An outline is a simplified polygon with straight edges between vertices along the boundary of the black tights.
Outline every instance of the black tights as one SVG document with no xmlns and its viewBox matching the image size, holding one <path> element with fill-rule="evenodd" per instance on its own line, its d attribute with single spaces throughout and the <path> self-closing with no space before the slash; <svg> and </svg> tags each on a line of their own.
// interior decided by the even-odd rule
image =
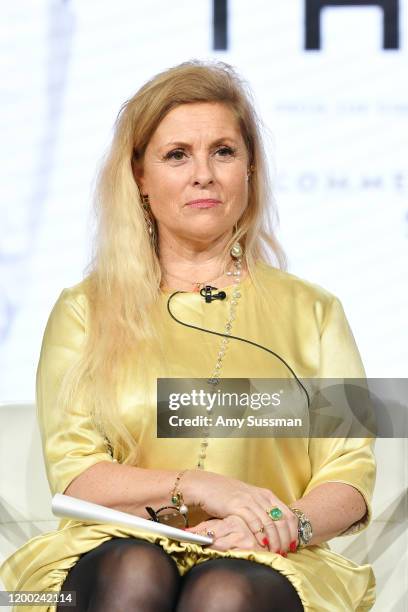
<svg viewBox="0 0 408 612">
<path fill-rule="evenodd" d="M 249 612 L 255 610 L 259 612 L 303 612 L 304 608 L 292 584 L 280 573 L 265 565 L 244 559 L 224 558 L 211 559 L 193 567 L 181 578 L 175 562 L 159 545 L 138 538 L 112 538 L 80 557 L 78 561 L 70 570 L 61 588 L 65 591 L 76 591 L 76 607 L 58 606 L 57 612 L 132 612 Z"/>
</svg>

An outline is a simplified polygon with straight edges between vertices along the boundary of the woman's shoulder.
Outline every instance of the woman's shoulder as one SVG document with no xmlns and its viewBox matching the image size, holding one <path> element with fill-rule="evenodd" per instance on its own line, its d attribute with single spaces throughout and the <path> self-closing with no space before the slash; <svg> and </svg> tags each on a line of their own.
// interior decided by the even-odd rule
<svg viewBox="0 0 408 612">
<path fill-rule="evenodd" d="M 92 283 L 89 276 L 76 284 L 62 289 L 62 290 L 55 303 L 53 310 L 58 311 L 62 309 L 70 309 L 76 312 L 79 317 L 84 318 L 89 305 Z"/>
<path fill-rule="evenodd" d="M 89 275 L 77 283 L 71 286 L 67 287 L 63 289 L 62 294 L 64 294 L 66 298 L 70 298 L 74 300 L 77 299 L 89 299 L 89 297 L 92 285 L 92 279 Z"/>
<path fill-rule="evenodd" d="M 257 277 L 262 287 L 273 294 L 277 293 L 282 297 L 286 296 L 294 298 L 322 301 L 328 303 L 332 302 L 336 297 L 333 293 L 316 283 L 307 280 L 285 270 L 279 269 L 264 261 L 258 260 L 256 265 Z"/>
<path fill-rule="evenodd" d="M 260 260 L 256 267 L 256 279 L 258 287 L 254 286 L 257 302 L 260 295 L 259 303 L 265 309 L 267 313 L 293 324 L 305 325 L 312 324 L 322 330 L 332 314 L 343 314 L 343 307 L 341 301 L 332 293 L 318 284 L 302 278 L 296 275 L 277 268 Z"/>
</svg>

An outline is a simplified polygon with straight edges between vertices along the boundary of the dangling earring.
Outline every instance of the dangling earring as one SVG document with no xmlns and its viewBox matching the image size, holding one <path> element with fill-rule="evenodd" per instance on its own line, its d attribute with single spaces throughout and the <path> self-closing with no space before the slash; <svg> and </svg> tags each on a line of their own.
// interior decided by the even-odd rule
<svg viewBox="0 0 408 612">
<path fill-rule="evenodd" d="M 240 241 L 235 241 L 232 246 L 230 252 L 231 256 L 234 258 L 239 258 L 242 256 L 243 252 L 242 248 L 239 242 Z"/>
<path fill-rule="evenodd" d="M 149 218 L 147 222 L 149 235 L 153 238 L 154 236 L 154 228 L 152 223 Z"/>
<path fill-rule="evenodd" d="M 247 174 L 246 181 L 249 182 L 251 175 L 254 171 L 255 170 L 255 166 L 252 164 L 251 164 L 247 172 Z"/>
<path fill-rule="evenodd" d="M 237 239 L 233 244 L 230 250 L 230 253 L 232 257 L 237 259 L 241 257 L 243 253 L 243 250 L 239 241 Z M 234 227 L 234 236 L 237 232 L 237 222 Z"/>
<path fill-rule="evenodd" d="M 143 207 L 145 211 L 145 217 L 148 231 L 151 238 L 154 238 L 154 226 L 151 219 L 150 212 L 150 207 L 149 198 L 148 194 L 144 194 L 142 195 Z"/>
</svg>

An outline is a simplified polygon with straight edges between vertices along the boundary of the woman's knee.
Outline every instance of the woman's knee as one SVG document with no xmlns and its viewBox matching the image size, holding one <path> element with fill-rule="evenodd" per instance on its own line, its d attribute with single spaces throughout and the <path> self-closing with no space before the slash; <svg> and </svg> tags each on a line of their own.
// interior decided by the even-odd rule
<svg viewBox="0 0 408 612">
<path fill-rule="evenodd" d="M 98 573 L 100 578 L 105 579 L 128 582 L 135 578 L 136 573 L 140 578 L 144 577 L 147 580 L 154 579 L 160 576 L 161 580 L 166 580 L 166 577 L 174 578 L 179 576 L 176 564 L 170 556 L 158 545 L 143 540 L 133 539 L 129 538 L 117 545 L 104 552 L 99 562 Z"/>
<path fill-rule="evenodd" d="M 296 591 L 289 581 L 279 572 L 265 565 L 247 560 L 237 559 L 216 559 L 198 564 L 188 572 L 183 579 L 181 592 L 177 612 L 186 612 L 191 609 L 201 612 L 249 612 L 256 608 L 258 612 L 271 612 L 284 609 L 288 612 L 303 612 L 303 607 Z"/>
<path fill-rule="evenodd" d="M 187 612 L 193 609 L 197 612 L 217 611 L 230 612 L 240 612 L 252 610 L 254 601 L 254 585 L 248 576 L 241 572 L 236 560 L 230 559 L 230 563 L 216 563 L 221 560 L 207 561 L 196 566 L 186 574 L 183 579 L 181 592 L 177 609 L 178 612 Z"/>
<path fill-rule="evenodd" d="M 92 609 L 103 609 L 104 602 L 109 604 L 113 609 L 120 609 L 133 603 L 143 603 L 146 610 L 150 609 L 149 602 L 157 604 L 157 609 L 161 609 L 160 602 L 164 601 L 165 596 L 170 600 L 175 599 L 179 586 L 179 575 L 177 567 L 172 558 L 159 546 L 143 540 L 134 538 L 115 538 L 105 542 L 95 549 L 83 555 L 69 573 L 63 586 L 64 590 L 76 590 L 79 606 L 75 609 L 82 610 L 88 609 L 88 604 L 98 602 Z"/>
</svg>

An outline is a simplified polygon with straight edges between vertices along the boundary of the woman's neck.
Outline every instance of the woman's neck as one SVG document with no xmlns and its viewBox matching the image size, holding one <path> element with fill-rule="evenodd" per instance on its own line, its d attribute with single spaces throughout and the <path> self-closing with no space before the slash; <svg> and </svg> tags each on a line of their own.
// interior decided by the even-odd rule
<svg viewBox="0 0 408 612">
<path fill-rule="evenodd" d="M 230 239 L 230 235 L 224 239 L 199 249 L 190 244 L 175 240 L 159 245 L 160 263 L 162 270 L 162 285 L 169 288 L 192 291 L 195 283 L 206 284 L 210 283 L 220 287 L 231 284 L 231 277 L 222 271 L 226 263 L 226 271 L 234 269 L 234 259 L 231 257 L 225 262 L 222 256 L 226 241 Z M 242 267 L 242 277 L 247 273 Z"/>
</svg>

